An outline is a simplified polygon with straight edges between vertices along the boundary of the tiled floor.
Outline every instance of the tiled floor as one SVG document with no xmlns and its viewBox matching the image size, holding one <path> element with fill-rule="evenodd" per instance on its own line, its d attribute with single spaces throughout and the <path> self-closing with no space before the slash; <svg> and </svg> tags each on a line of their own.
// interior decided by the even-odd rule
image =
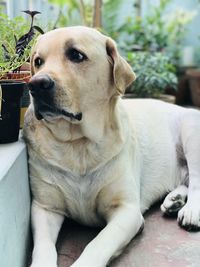
<svg viewBox="0 0 200 267">
<path fill-rule="evenodd" d="M 163 217 L 157 205 L 147 213 L 145 217 L 146 221 L 144 231 L 132 241 L 121 256 L 111 263 L 110 267 L 189 267 L 200 267 L 200 232 L 190 233 L 180 228 L 177 224 L 175 219 Z M 78 224 L 65 222 L 59 236 L 57 246 L 59 255 L 58 262 L 58 267 L 69 267 L 79 255 L 89 241 L 96 236 L 100 229 L 93 229 L 78 225 Z"/>
</svg>

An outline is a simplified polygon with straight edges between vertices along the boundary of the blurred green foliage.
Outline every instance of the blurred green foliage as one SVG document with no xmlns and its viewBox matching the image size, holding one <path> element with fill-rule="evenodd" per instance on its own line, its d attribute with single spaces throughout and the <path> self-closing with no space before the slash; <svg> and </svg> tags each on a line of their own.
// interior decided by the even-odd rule
<svg viewBox="0 0 200 267">
<path fill-rule="evenodd" d="M 129 89 L 129 92 L 133 92 L 135 96 L 140 97 L 157 97 L 161 94 L 165 92 L 166 88 L 168 87 L 172 88 L 176 90 L 177 88 L 177 77 L 175 73 L 175 68 L 170 62 L 170 58 L 160 52 L 136 52 L 138 53 L 129 52 L 127 54 L 127 58 L 131 65 L 132 65 L 137 77 L 135 81 Z"/>
<path fill-rule="evenodd" d="M 169 12 L 167 8 L 174 1 L 170 0 L 160 0 L 158 4 L 151 7 L 145 15 L 141 16 L 135 16 L 127 17 L 126 22 L 116 31 L 123 32 L 123 40 L 119 42 L 120 46 L 122 50 L 127 52 L 132 51 L 153 51 L 162 52 L 168 55 L 171 59 L 171 63 L 178 67 L 179 63 L 180 57 L 184 38 L 187 32 L 187 26 L 192 20 L 197 13 L 194 11 L 187 11 L 183 9 L 179 8 L 173 11 Z"/>
<path fill-rule="evenodd" d="M 91 26 L 92 24 L 92 7 L 93 9 L 92 1 L 76 0 L 47 0 L 53 5 L 58 7 L 58 10 L 57 17 L 53 24 L 52 28 L 56 28 L 63 27 L 80 24 L 82 25 Z"/>
<path fill-rule="evenodd" d="M 109 12 L 109 16 L 111 19 L 111 24 L 105 15 L 103 15 L 104 18 L 105 32 L 112 36 L 116 41 L 123 55 L 130 64 L 135 72 L 137 77 L 137 79 L 129 89 L 136 97 L 158 97 L 158 95 L 165 92 L 167 87 L 168 88 L 176 90 L 178 81 L 176 74 L 179 66 L 183 43 L 184 38 L 187 32 L 187 25 L 192 21 L 196 14 L 196 11 L 188 11 L 178 8 L 172 12 L 172 9 L 169 14 L 168 7 L 174 0 L 160 0 L 157 5 L 151 5 L 147 12 L 142 15 L 136 9 L 132 16 L 126 17 L 126 21 L 121 25 L 115 23 L 117 16 L 117 11 L 114 7 L 114 1 L 109 1 L 108 6 L 110 5 Z M 120 8 L 120 4 L 116 7 Z M 135 5 L 135 9 L 139 8 Z"/>
</svg>

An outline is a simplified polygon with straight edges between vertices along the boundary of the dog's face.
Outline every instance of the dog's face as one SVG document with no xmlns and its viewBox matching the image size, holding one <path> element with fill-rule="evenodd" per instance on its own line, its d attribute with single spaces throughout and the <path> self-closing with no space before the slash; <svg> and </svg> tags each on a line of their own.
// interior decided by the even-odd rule
<svg viewBox="0 0 200 267">
<path fill-rule="evenodd" d="M 84 112 L 100 104 L 110 100 L 112 96 L 123 93 L 125 88 L 136 78 L 130 66 L 118 54 L 115 44 L 112 40 L 93 29 L 85 27 L 69 27 L 51 31 L 41 36 L 34 47 L 31 59 L 31 63 L 32 77 L 29 86 L 33 101 L 35 114 L 38 119 L 54 119 L 62 117 L 73 123 L 81 122 Z"/>
</svg>

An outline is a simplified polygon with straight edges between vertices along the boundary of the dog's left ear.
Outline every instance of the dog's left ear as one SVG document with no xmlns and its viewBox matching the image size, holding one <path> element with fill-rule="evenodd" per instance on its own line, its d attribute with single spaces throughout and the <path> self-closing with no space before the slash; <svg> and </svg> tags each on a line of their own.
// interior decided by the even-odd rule
<svg viewBox="0 0 200 267">
<path fill-rule="evenodd" d="M 120 95 L 124 94 L 125 90 L 136 78 L 136 77 L 130 65 L 119 55 L 115 42 L 110 38 L 108 38 L 106 42 L 106 48 L 108 56 L 111 58 L 111 64 L 113 64 L 113 77 L 114 81 L 117 91 L 118 94 Z"/>
</svg>

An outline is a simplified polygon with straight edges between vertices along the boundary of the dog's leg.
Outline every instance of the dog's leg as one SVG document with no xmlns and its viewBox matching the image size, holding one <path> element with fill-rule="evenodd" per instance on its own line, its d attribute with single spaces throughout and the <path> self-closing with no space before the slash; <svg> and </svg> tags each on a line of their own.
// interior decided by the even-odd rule
<svg viewBox="0 0 200 267">
<path fill-rule="evenodd" d="M 81 255 L 75 263 L 70 267 L 105 267 L 110 260 L 110 259 L 119 255 L 123 249 L 137 233 L 143 224 L 143 218 L 138 207 L 134 207 L 131 205 L 125 205 L 119 208 L 114 212 L 110 218 L 106 227 L 99 233 L 95 239 L 88 244 Z"/>
<path fill-rule="evenodd" d="M 187 203 L 185 205 L 178 213 L 178 223 L 187 230 L 200 230 L 200 112 L 196 111 L 191 112 L 183 119 L 181 127 L 181 134 L 183 149 L 187 162 L 189 174 L 189 182 Z"/>
<path fill-rule="evenodd" d="M 64 219 L 64 216 L 48 211 L 40 207 L 33 202 L 32 207 L 32 228 L 33 232 L 34 246 L 32 258 L 32 263 L 31 267 L 57 267 L 57 254 L 55 246 L 58 234 Z"/>
<path fill-rule="evenodd" d="M 185 185 L 181 185 L 167 195 L 164 200 L 162 205 L 161 206 L 161 210 L 163 213 L 168 215 L 171 216 L 177 215 L 178 211 L 185 205 L 188 191 L 188 189 Z"/>
</svg>

